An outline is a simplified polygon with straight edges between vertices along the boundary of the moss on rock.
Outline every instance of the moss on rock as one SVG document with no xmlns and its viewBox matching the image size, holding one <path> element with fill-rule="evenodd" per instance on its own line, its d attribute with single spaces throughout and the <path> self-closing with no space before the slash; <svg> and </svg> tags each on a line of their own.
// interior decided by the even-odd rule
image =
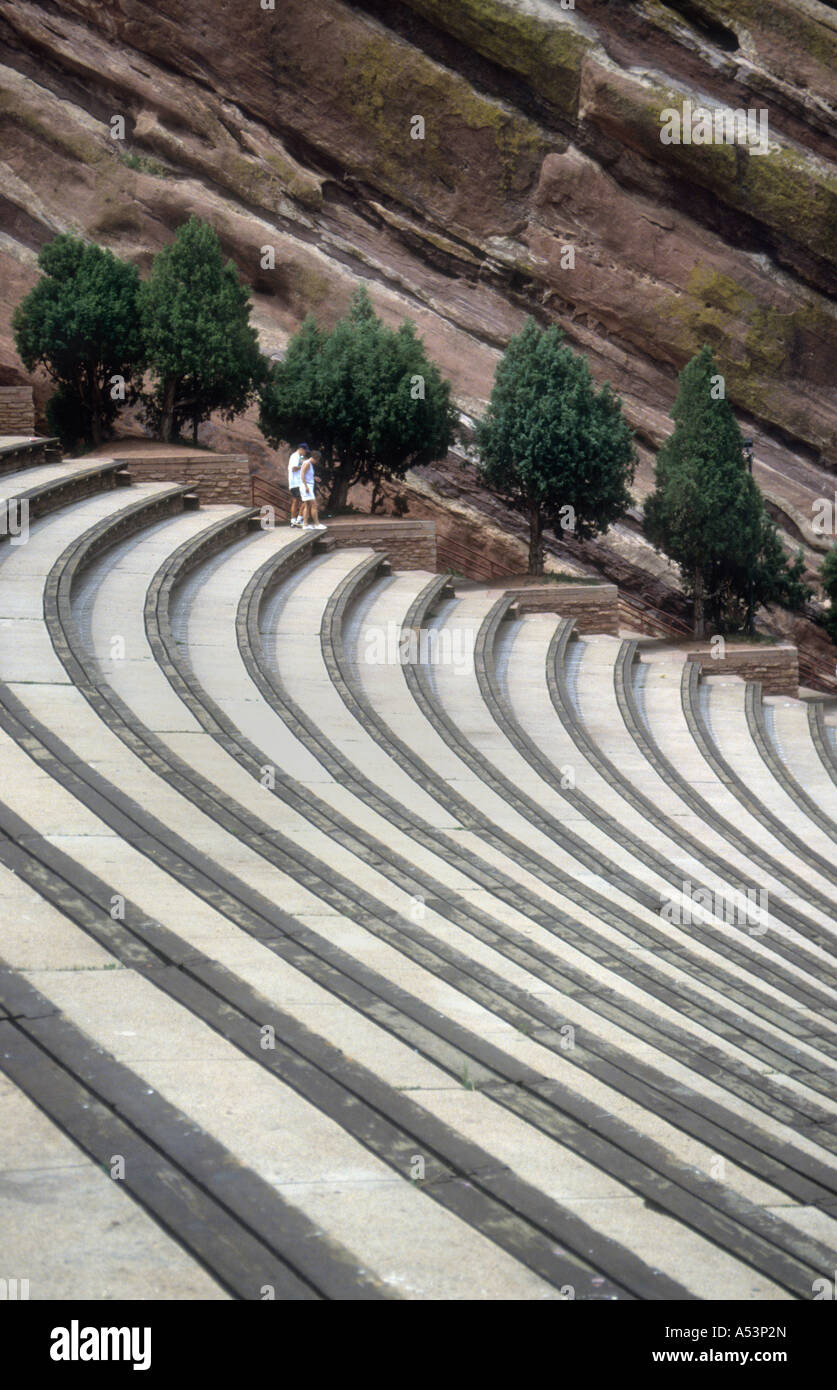
<svg viewBox="0 0 837 1390">
<path fill-rule="evenodd" d="M 761 300 L 733 279 L 698 263 L 692 272 L 684 294 L 660 301 L 660 317 L 663 338 L 685 362 L 705 343 L 710 343 L 734 403 L 764 418 L 776 418 L 776 382 L 788 383 L 798 373 L 797 354 L 801 341 L 818 341 L 837 350 L 837 319 L 812 299 L 798 303 L 791 309 L 783 309 Z"/>
<path fill-rule="evenodd" d="M 419 0 L 405 0 L 409 7 L 431 20 L 441 28 L 500 66 L 524 78 L 537 93 L 565 114 L 573 117 L 577 114 L 582 60 L 595 43 L 572 24 L 572 19 L 528 11 L 505 0 Z"/>
<path fill-rule="evenodd" d="M 837 263 L 837 174 L 789 148 L 779 148 L 764 156 L 750 157 L 741 187 L 741 205 L 769 226 L 783 233 L 833 263 Z"/>
<path fill-rule="evenodd" d="M 407 186 L 452 186 L 474 152 L 474 138 L 491 147 L 496 164 L 484 163 L 478 173 L 496 183 L 503 193 L 524 192 L 531 185 L 545 154 L 565 144 L 546 137 L 537 126 L 519 113 L 475 91 L 464 78 L 427 58 L 424 54 L 382 33 L 345 52 L 344 77 L 340 98 L 356 120 L 375 140 L 375 165 L 366 172 L 377 183 L 400 197 Z M 424 139 L 411 139 L 411 120 L 419 114 L 425 121 Z"/>
<path fill-rule="evenodd" d="M 320 181 L 314 176 L 309 174 L 279 154 L 272 152 L 263 157 L 278 178 L 281 186 L 291 197 L 306 206 L 317 208 L 322 205 L 322 191 Z"/>
<path fill-rule="evenodd" d="M 42 107 L 19 91 L 8 91 L 0 89 L 0 122 L 8 122 L 28 132 L 49 147 L 84 165 L 96 165 L 107 159 L 109 152 L 105 145 L 105 127 L 99 139 L 79 128 L 69 128 L 66 122 L 62 123 L 55 121 L 51 113 L 45 113 Z"/>
<path fill-rule="evenodd" d="M 666 109 L 682 110 L 684 101 L 691 101 L 694 111 L 699 103 L 683 91 L 613 74 L 599 67 L 592 88 L 588 117 L 603 129 L 645 153 L 648 157 L 719 196 L 730 207 L 742 211 L 772 230 L 829 261 L 837 264 L 837 175 L 817 158 L 772 141 L 768 154 L 753 154 L 742 146 L 727 144 L 663 144 L 661 114 Z"/>
<path fill-rule="evenodd" d="M 125 233 L 133 234 L 142 230 L 142 219 L 130 202 L 124 199 L 106 196 L 96 216 L 86 227 L 87 234 L 94 238 L 113 236 Z"/>
</svg>

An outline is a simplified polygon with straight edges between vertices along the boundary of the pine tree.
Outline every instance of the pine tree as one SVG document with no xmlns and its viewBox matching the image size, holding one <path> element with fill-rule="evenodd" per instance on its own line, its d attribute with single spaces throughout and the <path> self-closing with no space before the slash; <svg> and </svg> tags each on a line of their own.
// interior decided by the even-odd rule
<svg viewBox="0 0 837 1390">
<path fill-rule="evenodd" d="M 74 447 L 80 440 L 98 443 L 106 436 L 123 402 L 132 396 L 132 377 L 140 370 L 143 357 L 137 305 L 139 278 L 136 269 L 104 249 L 69 235 L 60 235 L 42 247 L 37 262 L 45 274 L 14 310 L 12 324 L 17 350 L 28 371 L 42 366 L 59 388 L 46 407 L 51 430 L 60 435 L 65 447 Z"/>
<path fill-rule="evenodd" d="M 607 385 L 597 392 L 585 357 L 575 355 L 554 325 L 542 331 L 530 317 L 519 334 L 511 340 L 498 368 L 487 412 L 477 431 L 481 480 L 501 495 L 511 508 L 524 514 L 529 524 L 529 573 L 543 573 L 542 533 L 545 527 L 562 528 L 585 540 L 603 532 L 629 508 L 635 461 L 632 436 L 618 400 Z"/>
<path fill-rule="evenodd" d="M 218 237 L 209 225 L 192 217 L 177 230 L 174 242 L 155 256 L 149 278 L 140 288 L 139 302 L 143 337 L 154 387 L 145 400 L 147 417 L 165 442 L 176 436 L 187 422 L 191 422 L 195 440 L 199 423 L 217 410 L 228 420 L 246 408 L 266 376 L 266 365 L 259 350 L 256 330 L 249 325 L 250 297 L 231 260 L 224 262 Z"/>
<path fill-rule="evenodd" d="M 315 441 L 323 457 L 318 473 L 332 513 L 344 509 L 350 486 L 370 482 L 375 492 L 384 478 L 402 478 L 408 469 L 444 456 L 452 441 L 456 418 L 451 399 L 451 387 L 428 357 L 412 323 L 404 321 L 396 331 L 386 327 L 376 315 L 367 291 L 362 287 L 354 294 L 348 314 L 329 332 L 320 329 L 310 316 L 290 343 L 284 360 L 274 365 L 261 395 L 260 427 L 272 446 L 302 438 Z"/>
<path fill-rule="evenodd" d="M 678 564 L 684 588 L 693 599 L 695 636 L 705 636 L 707 614 L 722 628 L 735 624 L 745 606 L 751 609 L 767 602 L 780 602 L 799 608 L 810 592 L 802 582 L 803 563 L 801 556 L 789 568 L 775 527 L 765 513 L 762 496 L 745 462 L 743 440 L 710 348 L 705 345 L 683 370 L 672 415 L 676 428 L 658 453 L 654 491 L 645 503 L 645 533 L 654 545 Z"/>
</svg>

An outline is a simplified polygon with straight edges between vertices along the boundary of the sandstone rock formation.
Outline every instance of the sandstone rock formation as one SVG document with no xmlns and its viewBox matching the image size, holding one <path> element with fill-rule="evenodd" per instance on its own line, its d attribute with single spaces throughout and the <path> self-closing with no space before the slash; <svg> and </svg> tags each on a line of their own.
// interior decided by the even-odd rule
<svg viewBox="0 0 837 1390">
<path fill-rule="evenodd" d="M 813 563 L 822 546 L 808 526 L 813 498 L 832 495 L 837 467 L 837 309 L 837 168 L 833 133 L 837 93 L 837 7 L 816 0 L 545 0 L 278 0 L 212 0 L 187 8 L 178 0 L 0 0 L 0 384 L 25 380 L 8 328 L 12 307 L 35 280 L 37 247 L 60 229 L 95 239 L 143 267 L 191 211 L 210 219 L 254 292 L 255 318 L 265 353 L 279 353 L 306 311 L 333 322 L 362 278 L 385 320 L 413 317 L 468 415 L 480 413 L 501 348 L 529 313 L 558 324 L 623 397 L 641 448 L 637 499 L 650 488 L 653 449 L 667 433 L 677 371 L 704 340 L 712 343 L 742 422 L 756 438 L 757 476 L 793 542 L 803 537 Z M 768 110 L 771 153 L 759 156 L 741 147 L 661 144 L 659 112 L 684 102 Z M 628 523 L 586 551 L 584 565 L 635 572 L 673 595 L 673 575 Z M 252 415 L 231 427 L 208 426 L 207 439 L 225 449 L 249 448 L 267 472 L 275 457 L 258 437 Z M 446 470 L 428 470 L 417 491 L 440 506 Z M 460 478 L 475 515 L 499 516 L 489 497 Z M 125 140 L 113 139 L 113 116 L 124 117 Z M 262 268 L 266 245 L 275 248 L 275 269 Z"/>
</svg>

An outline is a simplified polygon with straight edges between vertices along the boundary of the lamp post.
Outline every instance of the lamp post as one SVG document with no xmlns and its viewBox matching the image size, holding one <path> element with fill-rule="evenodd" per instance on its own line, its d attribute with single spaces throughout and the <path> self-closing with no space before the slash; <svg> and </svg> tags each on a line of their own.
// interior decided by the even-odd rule
<svg viewBox="0 0 837 1390">
<path fill-rule="evenodd" d="M 753 579 L 751 574 L 749 585 L 747 624 L 747 633 L 752 636 L 754 632 Z M 743 438 L 743 445 L 745 461 L 751 476 L 753 472 L 753 451 L 754 441 L 752 437 Z"/>
</svg>

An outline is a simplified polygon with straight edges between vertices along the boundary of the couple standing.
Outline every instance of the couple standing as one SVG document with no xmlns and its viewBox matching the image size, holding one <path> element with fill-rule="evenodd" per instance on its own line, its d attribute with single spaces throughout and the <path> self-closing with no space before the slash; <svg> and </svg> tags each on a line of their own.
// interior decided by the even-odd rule
<svg viewBox="0 0 837 1390">
<path fill-rule="evenodd" d="M 326 529 L 323 523 L 319 522 L 315 490 L 315 468 L 321 460 L 321 454 L 316 451 L 309 454 L 307 443 L 303 442 L 291 455 L 288 464 L 288 484 L 291 497 L 291 512 L 290 525 L 308 529 Z"/>
</svg>

